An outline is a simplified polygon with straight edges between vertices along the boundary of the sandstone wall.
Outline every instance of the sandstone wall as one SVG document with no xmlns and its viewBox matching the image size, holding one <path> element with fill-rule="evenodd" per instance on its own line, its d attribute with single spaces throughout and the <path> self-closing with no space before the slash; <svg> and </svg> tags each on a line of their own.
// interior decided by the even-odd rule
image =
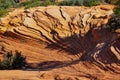
<svg viewBox="0 0 120 80">
<path fill-rule="evenodd" d="M 106 63 L 111 62 L 115 62 L 119 60 L 120 60 L 119 55 L 119 51 L 114 52 L 114 51 L 117 47 L 119 50 L 119 46 L 113 44 L 118 44 L 119 40 L 119 30 L 115 33 L 114 34 L 109 31 L 107 25 L 108 21 L 113 13 L 113 10 L 114 6 L 110 5 L 98 5 L 100 6 L 86 7 L 80 6 L 82 7 L 77 6 L 71 7 L 73 6 L 53 6 L 43 7 L 39 7 L 28 9 L 17 9 L 12 12 L 10 12 L 8 16 L 1 18 L 0 19 L 0 33 L 5 36 L 16 38 L 20 40 L 26 39 L 29 40 L 35 40 L 42 44 L 47 44 L 45 48 L 52 49 L 56 49 L 60 50 L 65 51 L 71 54 L 77 54 L 82 57 L 80 58 L 83 60 L 93 60 L 98 61 Z M 92 54 L 93 59 L 91 57 Z M 114 58 L 113 60 L 110 58 Z M 106 56 L 107 58 L 104 57 Z M 97 59 L 99 58 L 100 60 Z"/>
<path fill-rule="evenodd" d="M 27 9 L 16 9 L 12 12 L 10 12 L 8 16 L 1 18 L 0 19 L 0 57 L 5 52 L 12 50 L 13 51 L 17 50 L 22 51 L 22 52 L 27 58 L 28 63 L 34 64 L 39 66 L 37 68 L 41 69 L 58 68 L 56 69 L 55 69 L 57 73 L 61 72 L 66 74 L 67 73 L 61 71 L 65 71 L 69 73 L 73 76 L 73 70 L 75 76 L 84 76 L 91 79 L 106 80 L 108 80 L 119 79 L 120 67 L 119 62 L 120 64 L 120 29 L 118 29 L 114 32 L 110 32 L 108 27 L 107 24 L 113 13 L 113 10 L 114 6 L 110 5 L 101 5 L 97 6 L 90 7 L 76 6 L 57 6 L 39 7 Z M 115 72 L 114 76 L 111 72 Z M 87 72 L 83 74 L 83 72 Z M 59 66 L 60 69 L 58 69 Z M 93 78 L 90 77 L 93 76 Z M 78 74 L 75 73 L 77 72 Z"/>
<path fill-rule="evenodd" d="M 77 7 L 60 6 L 62 7 L 58 6 L 40 7 L 28 9 L 16 9 L 15 11 L 8 13 L 10 14 L 6 17 L 0 18 L 0 33 L 10 35 L 10 34 L 24 37 L 28 38 L 32 38 L 43 41 L 48 43 L 55 42 L 61 38 L 63 38 L 71 36 L 75 34 L 78 36 L 85 36 L 91 28 L 101 29 L 99 28 L 106 27 L 103 25 L 107 24 L 108 21 L 110 17 L 113 13 L 112 9 L 115 7 L 111 5 L 99 5 L 101 6 L 91 7 L 92 8 L 86 7 L 80 7 L 76 6 Z M 97 38 L 97 37 L 98 36 L 94 37 Z"/>
</svg>

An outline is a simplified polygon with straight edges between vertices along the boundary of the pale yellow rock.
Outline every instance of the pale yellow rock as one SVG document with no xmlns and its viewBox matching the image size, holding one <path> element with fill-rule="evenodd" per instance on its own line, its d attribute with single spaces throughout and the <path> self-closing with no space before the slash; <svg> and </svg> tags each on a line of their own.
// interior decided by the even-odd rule
<svg viewBox="0 0 120 80">
<path fill-rule="evenodd" d="M 85 14 L 83 18 L 82 19 L 82 20 L 84 27 L 88 24 L 86 23 L 89 18 L 90 18 L 90 14 Z"/>
<path fill-rule="evenodd" d="M 100 8 L 101 9 L 106 10 L 110 10 L 114 8 L 114 6 L 112 5 L 103 5 L 105 6 L 101 5 Z"/>
<path fill-rule="evenodd" d="M 120 59 L 120 53 L 119 55 L 120 51 L 120 50 L 118 51 L 115 50 L 117 49 L 113 46 L 110 47 L 110 48 L 113 53 L 117 58 L 119 61 Z"/>
<path fill-rule="evenodd" d="M 120 29 L 116 29 L 118 30 L 114 31 L 120 34 Z"/>
<path fill-rule="evenodd" d="M 69 15 L 61 8 L 60 10 L 62 15 L 66 21 L 71 21 L 71 19 Z"/>
<path fill-rule="evenodd" d="M 108 20 L 113 13 L 112 8 L 113 10 L 113 6 L 109 5 L 99 5 L 101 6 L 88 7 L 80 6 L 82 7 L 76 6 L 57 6 L 39 7 L 32 8 L 28 9 L 25 10 L 21 8 L 22 9 L 16 9 L 12 12 L 6 17 L 4 17 L 0 19 L 1 33 L 8 32 L 6 31 L 11 32 L 15 34 L 22 35 L 26 37 L 33 38 L 44 41 L 47 42 L 45 41 L 55 42 L 61 38 L 65 38 L 74 34 L 84 36 L 89 32 L 90 28 L 98 28 L 102 26 L 107 24 Z M 107 7 L 109 8 L 106 8 Z"/>
<path fill-rule="evenodd" d="M 94 15 L 93 16 L 95 19 L 100 17 L 102 14 L 98 13 L 97 13 Z"/>
<path fill-rule="evenodd" d="M 4 18 L 0 18 L 0 25 L 8 24 L 9 20 L 10 19 Z"/>
<path fill-rule="evenodd" d="M 6 32 L 7 28 L 8 27 L 4 27 L 0 26 L 0 34 L 4 34 Z"/>
<path fill-rule="evenodd" d="M 60 20 L 58 19 L 63 19 L 60 11 L 60 7 L 48 7 L 46 11 L 46 13 L 54 18 Z"/>
</svg>

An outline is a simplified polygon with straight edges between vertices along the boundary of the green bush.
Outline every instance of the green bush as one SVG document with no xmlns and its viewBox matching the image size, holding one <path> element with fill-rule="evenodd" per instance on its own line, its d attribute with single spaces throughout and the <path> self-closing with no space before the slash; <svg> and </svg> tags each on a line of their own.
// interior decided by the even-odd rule
<svg viewBox="0 0 120 80">
<path fill-rule="evenodd" d="M 102 2 L 99 0 L 85 0 L 84 3 L 85 6 L 95 6 L 100 4 Z"/>
<path fill-rule="evenodd" d="M 9 8 L 14 7 L 18 6 L 17 5 L 17 2 L 16 4 L 14 0 L 0 0 L 0 17 L 7 14 L 9 9 Z"/>
<path fill-rule="evenodd" d="M 7 9 L 12 7 L 16 7 L 17 6 L 17 2 L 16 4 L 15 0 L 0 0 L 0 7 Z"/>
<path fill-rule="evenodd" d="M 0 17 L 2 17 L 2 16 L 7 14 L 8 12 L 8 10 L 0 7 Z"/>
<path fill-rule="evenodd" d="M 34 7 L 41 6 L 56 5 L 57 5 L 57 2 L 54 2 L 53 0 L 53 2 L 49 0 L 42 1 L 38 0 L 28 0 L 30 1 L 23 2 L 19 4 L 19 7 L 23 7 L 22 6 L 26 8 Z"/>
<path fill-rule="evenodd" d="M 12 52 L 13 51 L 9 52 L 5 54 L 4 54 L 3 58 L 4 58 L 0 63 L 0 68 L 1 70 L 10 69 L 19 69 L 26 65 L 26 58 L 20 54 L 22 53 L 17 51 L 16 50 L 14 57 L 12 53 Z"/>
<path fill-rule="evenodd" d="M 0 61 L 0 69 L 12 69 L 14 67 L 12 65 L 13 61 L 13 57 L 12 52 L 8 52 L 8 53 L 4 55 L 4 59 L 1 63 Z"/>
<path fill-rule="evenodd" d="M 18 8 L 19 7 L 25 6 L 23 7 L 28 8 L 33 7 L 40 6 L 41 2 L 40 0 L 30 0 L 25 2 L 19 3 L 19 4 Z"/>
<path fill-rule="evenodd" d="M 83 6 L 81 5 L 89 6 L 93 6 L 97 5 L 101 3 L 100 0 L 65 0 L 61 2 L 60 1 L 59 5 L 68 6 Z"/>
<path fill-rule="evenodd" d="M 83 0 L 65 0 L 61 2 L 60 1 L 59 5 L 66 6 L 82 6 L 83 4 Z"/>
<path fill-rule="evenodd" d="M 22 56 L 21 53 L 21 52 L 16 51 L 16 53 L 14 57 L 13 58 L 13 64 L 12 65 L 14 69 L 20 68 L 24 66 L 25 66 L 26 62 L 26 57 Z"/>
<path fill-rule="evenodd" d="M 116 29 L 120 28 L 120 16 L 114 16 L 109 20 L 108 24 L 111 31 L 115 31 Z"/>
<path fill-rule="evenodd" d="M 112 4 L 116 4 L 119 0 L 106 0 L 107 3 Z"/>
<path fill-rule="evenodd" d="M 116 15 L 120 15 L 120 7 L 117 7 L 113 10 Z"/>
<path fill-rule="evenodd" d="M 116 15 L 120 16 L 120 0 L 114 0 L 117 1 L 113 3 L 116 5 L 116 9 L 115 7 L 114 10 L 113 10 L 115 14 Z"/>
<path fill-rule="evenodd" d="M 57 5 L 54 1 L 46 0 L 40 5 L 43 6 L 53 5 Z"/>
</svg>

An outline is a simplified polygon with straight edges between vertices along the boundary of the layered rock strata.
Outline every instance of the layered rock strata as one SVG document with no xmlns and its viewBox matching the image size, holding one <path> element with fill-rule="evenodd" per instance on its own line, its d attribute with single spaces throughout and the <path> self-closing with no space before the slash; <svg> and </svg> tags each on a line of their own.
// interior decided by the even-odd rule
<svg viewBox="0 0 120 80">
<path fill-rule="evenodd" d="M 98 80 L 102 79 L 103 80 L 108 79 L 115 79 L 116 75 L 112 75 L 110 72 L 119 74 L 120 72 L 120 65 L 119 67 L 120 61 L 120 31 L 118 28 L 115 32 L 111 32 L 108 25 L 107 25 L 112 14 L 114 14 L 113 11 L 114 6 L 110 5 L 101 5 L 97 6 L 90 7 L 68 6 L 57 6 L 39 7 L 27 9 L 16 9 L 12 12 L 10 12 L 8 16 L 1 18 L 0 19 L 0 47 L 1 51 L 0 53 L 2 54 L 7 51 L 13 50 L 19 50 L 23 52 L 27 57 L 28 63 L 36 63 L 38 69 L 43 69 L 56 68 L 60 68 L 60 72 L 59 69 L 52 72 L 57 72 L 62 73 L 61 70 L 65 71 L 66 66 L 70 71 L 74 71 L 76 72 L 81 76 L 83 75 L 92 79 Z M 115 77 L 111 77 L 105 76 L 106 74 L 110 75 Z M 76 74 L 69 73 L 73 75 L 79 76 Z M 100 71 L 100 74 L 96 73 Z M 82 73 L 82 72 L 86 72 L 87 73 Z M 107 71 L 109 72 L 108 73 L 105 72 Z M 101 77 L 103 74 L 103 78 Z M 81 68 L 83 69 L 78 69 Z"/>
</svg>

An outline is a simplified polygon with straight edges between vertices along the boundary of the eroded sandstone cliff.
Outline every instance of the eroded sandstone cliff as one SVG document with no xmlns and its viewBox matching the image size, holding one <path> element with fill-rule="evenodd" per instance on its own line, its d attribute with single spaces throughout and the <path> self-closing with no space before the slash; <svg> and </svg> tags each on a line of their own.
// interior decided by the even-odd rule
<svg viewBox="0 0 120 80">
<path fill-rule="evenodd" d="M 119 29 L 114 32 L 110 32 L 107 24 L 113 13 L 113 10 L 114 6 L 110 5 L 98 5 L 100 6 L 88 7 L 81 7 L 59 6 L 39 7 L 28 9 L 17 9 L 12 12 L 10 12 L 8 16 L 1 18 L 0 19 L 0 34 L 1 32 L 0 43 L 1 55 L 5 52 L 11 50 L 18 50 L 22 51 L 25 56 L 27 56 L 27 60 L 29 64 L 33 65 L 33 67 L 43 70 L 50 69 L 52 74 L 53 74 L 55 80 L 59 80 L 60 76 L 57 75 L 57 79 L 55 74 L 64 74 L 67 76 L 71 76 L 76 80 L 82 79 L 83 80 L 107 80 L 116 78 L 116 80 L 119 80 L 120 70 L 120 65 L 119 67 L 120 61 L 120 31 Z M 47 77 L 46 76 L 44 77 L 39 77 L 43 79 Z M 56 69 L 52 71 L 51 69 Z M 41 74 L 41 76 L 46 74 Z M 71 73 L 71 71 L 73 72 L 75 73 Z"/>
</svg>

